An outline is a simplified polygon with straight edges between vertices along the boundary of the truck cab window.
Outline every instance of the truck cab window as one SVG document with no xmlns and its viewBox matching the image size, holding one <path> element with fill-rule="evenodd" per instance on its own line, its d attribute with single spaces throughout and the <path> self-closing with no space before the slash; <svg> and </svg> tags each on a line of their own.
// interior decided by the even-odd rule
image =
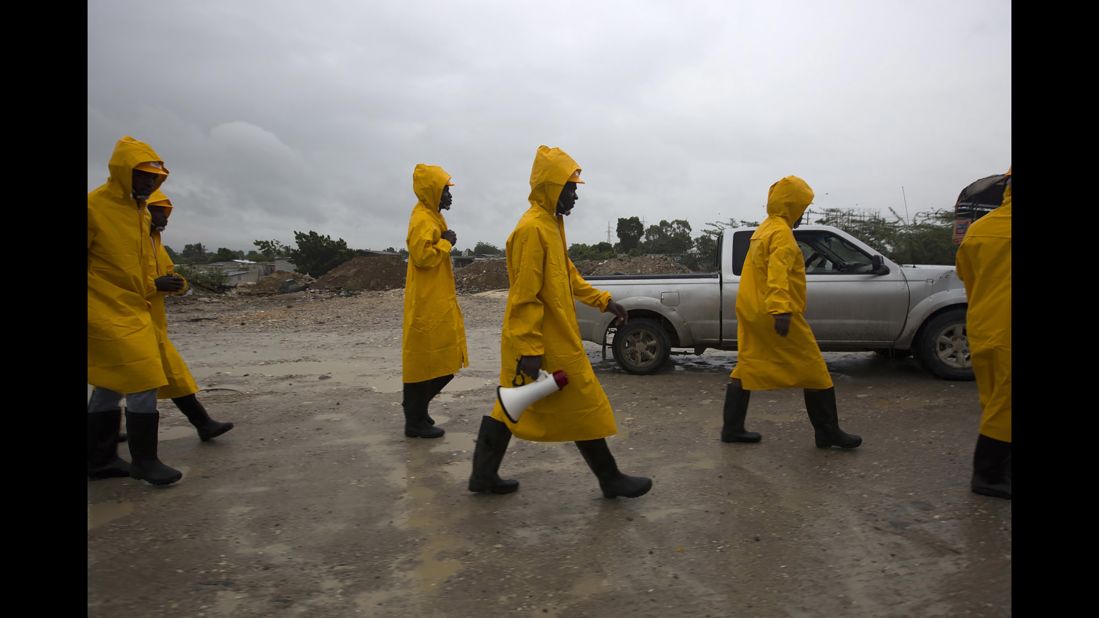
<svg viewBox="0 0 1099 618">
<path fill-rule="evenodd" d="M 748 250 L 751 236 L 754 230 L 734 232 L 732 258 L 732 267 L 733 273 L 737 276 L 741 276 L 744 264 Z"/>
<path fill-rule="evenodd" d="M 853 274 L 870 273 L 873 268 L 870 256 L 846 240 L 836 235 L 825 233 L 809 233 L 796 236 L 805 261 L 806 274 Z"/>
</svg>

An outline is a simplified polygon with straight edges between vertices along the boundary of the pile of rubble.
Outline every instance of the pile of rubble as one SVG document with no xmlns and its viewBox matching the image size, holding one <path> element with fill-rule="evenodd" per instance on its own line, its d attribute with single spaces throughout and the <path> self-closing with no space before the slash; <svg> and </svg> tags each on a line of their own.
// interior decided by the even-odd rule
<svg viewBox="0 0 1099 618">
<path fill-rule="evenodd" d="M 455 269 L 455 282 L 457 291 L 461 293 L 475 293 L 492 290 L 509 289 L 509 284 L 506 267 L 506 260 L 502 258 L 479 258 L 470 265 Z"/>
<path fill-rule="evenodd" d="M 624 256 L 603 260 L 582 260 L 574 263 L 577 268 L 583 276 L 611 275 L 640 275 L 690 273 L 690 269 L 666 255 L 642 255 L 644 256 L 628 257 Z"/>
<path fill-rule="evenodd" d="M 237 293 L 248 295 L 272 295 L 298 292 L 308 288 L 314 284 L 315 280 L 309 275 L 285 271 L 276 271 L 251 285 L 241 285 L 236 288 Z"/>
<path fill-rule="evenodd" d="M 386 290 L 404 287 L 407 267 L 405 260 L 398 256 L 381 255 L 383 256 L 362 256 L 351 259 L 318 278 L 313 287 L 328 289 L 361 290 Z"/>
<path fill-rule="evenodd" d="M 236 289 L 237 293 L 249 295 L 270 295 L 297 292 L 307 289 L 352 291 L 367 290 L 387 290 L 404 288 L 407 263 L 399 256 L 360 256 L 348 261 L 315 280 L 309 276 L 293 272 L 277 271 L 253 285 L 242 285 Z M 582 276 L 607 275 L 639 275 L 689 273 L 690 269 L 666 255 L 646 255 L 634 257 L 625 256 L 604 260 L 582 260 L 575 263 Z M 479 258 L 468 265 L 455 268 L 455 282 L 458 293 L 470 294 L 494 290 L 505 290 L 509 288 L 505 258 Z"/>
</svg>

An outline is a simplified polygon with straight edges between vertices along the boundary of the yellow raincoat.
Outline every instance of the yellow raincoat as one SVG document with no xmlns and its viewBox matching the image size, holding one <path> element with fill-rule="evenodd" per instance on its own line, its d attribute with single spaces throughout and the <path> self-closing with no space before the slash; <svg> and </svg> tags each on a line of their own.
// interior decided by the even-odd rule
<svg viewBox="0 0 1099 618">
<path fill-rule="evenodd" d="M 1004 442 L 1012 442 L 1011 405 L 1011 234 L 1011 188 L 1009 184 L 1005 190 L 1002 205 L 970 225 L 956 255 L 956 268 L 959 278 L 963 280 L 968 298 L 967 319 L 967 337 L 982 410 L 980 434 Z"/>
<path fill-rule="evenodd" d="M 574 299 L 604 311 L 611 298 L 610 294 L 594 288 L 582 278 L 568 256 L 563 217 L 556 214 L 556 205 L 565 183 L 581 167 L 561 149 L 539 146 L 531 173 L 530 207 L 521 218 L 506 244 L 507 265 L 510 287 L 502 329 L 500 385 L 511 388 L 520 356 L 543 356 L 542 368 L 550 373 L 564 369 L 569 381 L 565 387 L 533 404 L 525 410 L 518 423 L 511 423 L 497 401 L 491 417 L 505 423 L 515 436 L 532 441 L 574 441 L 598 439 L 613 435 L 617 430 L 611 405 L 596 377 L 583 347 L 575 312 Z"/>
<path fill-rule="evenodd" d="M 162 160 L 150 146 L 127 135 L 117 142 L 108 166 L 110 174 L 108 181 L 88 194 L 88 380 L 91 385 L 126 394 L 145 391 L 165 385 L 167 381 L 162 366 L 156 332 L 150 309 L 155 290 L 153 283 L 155 269 L 150 242 L 150 217 L 143 205 L 140 209 L 131 194 L 133 169 L 141 163 Z"/>
<path fill-rule="evenodd" d="M 452 244 L 440 236 L 449 228 L 438 206 L 444 189 L 450 182 L 450 175 L 439 166 L 417 164 L 413 174 L 413 189 L 418 201 L 411 214 L 406 242 L 409 254 L 404 295 L 404 315 L 402 345 L 402 379 L 404 383 L 417 383 L 452 374 L 469 365 L 463 316 L 457 301 L 454 277 L 450 255 Z"/>
<path fill-rule="evenodd" d="M 184 277 L 184 286 L 177 292 L 157 292 L 151 300 L 151 313 L 157 334 L 161 357 L 168 384 L 158 390 L 158 398 L 165 399 L 182 397 L 195 393 L 199 390 L 195 381 L 186 364 L 168 337 L 165 297 L 169 295 L 181 295 L 186 293 L 189 284 Z M 175 273 L 173 263 L 163 245 L 159 231 L 153 231 L 150 238 L 155 264 L 155 276 L 159 277 Z M 148 206 L 161 206 L 169 209 L 173 207 L 169 198 L 158 189 L 148 200 Z"/>
<path fill-rule="evenodd" d="M 769 190 L 767 208 L 768 217 L 752 235 L 737 293 L 736 305 L 738 348 L 738 361 L 730 377 L 740 379 L 745 390 L 763 390 L 792 387 L 815 389 L 830 389 L 833 384 L 815 338 L 803 315 L 806 307 L 806 279 L 803 255 L 793 236 L 792 226 L 802 215 L 813 199 L 814 193 L 804 180 L 795 176 L 788 176 L 774 183 Z M 774 314 L 791 313 L 790 329 L 786 337 L 778 335 L 774 327 Z"/>
</svg>

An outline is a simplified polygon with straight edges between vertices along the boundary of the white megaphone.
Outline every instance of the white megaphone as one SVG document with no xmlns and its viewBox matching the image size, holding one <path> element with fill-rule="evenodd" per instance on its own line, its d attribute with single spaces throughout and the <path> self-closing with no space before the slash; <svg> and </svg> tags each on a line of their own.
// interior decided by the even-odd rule
<svg viewBox="0 0 1099 618">
<path fill-rule="evenodd" d="M 524 410 L 535 402 L 559 390 L 569 383 L 565 370 L 558 370 L 551 374 L 544 370 L 539 370 L 539 378 L 531 383 L 516 387 L 497 387 L 497 394 L 498 400 L 505 414 L 513 423 L 517 423 Z"/>
</svg>

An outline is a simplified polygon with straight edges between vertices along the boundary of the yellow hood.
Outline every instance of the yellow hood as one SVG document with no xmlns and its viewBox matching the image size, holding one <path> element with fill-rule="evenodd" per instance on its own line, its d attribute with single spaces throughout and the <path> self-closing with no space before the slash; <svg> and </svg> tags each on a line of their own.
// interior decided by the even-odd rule
<svg viewBox="0 0 1099 618">
<path fill-rule="evenodd" d="M 769 189 L 767 207 L 768 216 L 777 216 L 784 219 L 791 227 L 797 222 L 814 198 L 814 192 L 804 180 L 796 176 L 787 176 L 774 183 Z"/>
<path fill-rule="evenodd" d="M 413 190 L 420 204 L 434 212 L 439 212 L 439 206 L 443 189 L 450 184 L 451 177 L 441 166 L 429 165 L 421 163 L 416 165 L 413 176 Z"/>
<path fill-rule="evenodd" d="M 573 175 L 581 170 L 580 166 L 566 152 L 559 148 L 551 148 L 541 144 L 537 150 L 530 177 L 531 192 L 528 198 L 531 205 L 537 205 L 551 215 L 556 215 L 556 206 L 564 185 Z"/>
<path fill-rule="evenodd" d="M 124 136 L 116 144 L 108 165 L 110 174 L 108 184 L 112 185 L 112 193 L 116 190 L 120 190 L 124 198 L 129 198 L 132 192 L 132 173 L 134 168 L 142 163 L 153 161 L 163 164 L 162 158 L 147 144 L 129 136 Z M 166 176 L 169 172 L 167 168 L 163 167 Z"/>
<path fill-rule="evenodd" d="M 152 206 L 159 206 L 168 209 L 169 211 L 173 208 L 173 204 L 166 194 L 159 189 L 156 189 L 147 201 L 147 205 Z"/>
</svg>

